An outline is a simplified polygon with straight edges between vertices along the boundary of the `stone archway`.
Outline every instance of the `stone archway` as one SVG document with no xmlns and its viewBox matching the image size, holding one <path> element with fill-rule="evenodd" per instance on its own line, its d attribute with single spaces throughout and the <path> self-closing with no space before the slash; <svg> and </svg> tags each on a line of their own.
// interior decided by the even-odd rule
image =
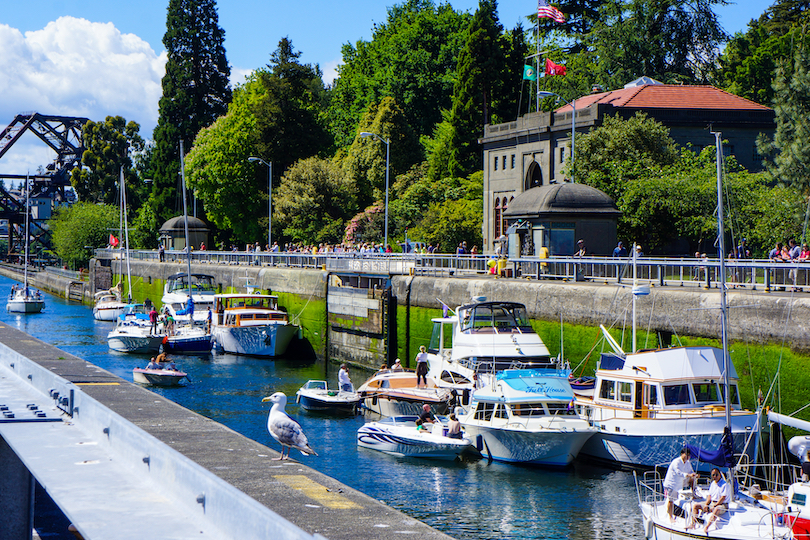
<svg viewBox="0 0 810 540">
<path fill-rule="evenodd" d="M 528 168 L 526 176 L 524 183 L 524 192 L 532 188 L 542 186 L 543 184 L 543 177 L 542 170 L 540 166 L 536 161 L 532 161 Z"/>
</svg>

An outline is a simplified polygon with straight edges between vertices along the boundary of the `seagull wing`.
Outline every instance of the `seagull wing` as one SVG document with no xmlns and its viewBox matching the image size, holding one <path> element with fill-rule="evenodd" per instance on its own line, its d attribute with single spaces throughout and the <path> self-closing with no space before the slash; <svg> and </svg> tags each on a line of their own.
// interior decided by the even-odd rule
<svg viewBox="0 0 810 540">
<path fill-rule="evenodd" d="M 268 430 L 273 438 L 277 440 L 280 444 L 298 449 L 304 454 L 317 455 L 317 453 L 308 445 L 308 441 L 301 428 L 301 426 L 286 414 L 279 412 L 271 412 L 268 421 Z"/>
</svg>

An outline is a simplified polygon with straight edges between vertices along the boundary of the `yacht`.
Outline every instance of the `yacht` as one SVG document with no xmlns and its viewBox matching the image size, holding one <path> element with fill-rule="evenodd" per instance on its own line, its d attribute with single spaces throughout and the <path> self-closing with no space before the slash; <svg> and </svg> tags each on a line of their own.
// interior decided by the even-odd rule
<svg viewBox="0 0 810 540">
<path fill-rule="evenodd" d="M 445 414 L 448 410 L 454 395 L 451 389 L 438 387 L 433 379 L 427 377 L 427 388 L 417 388 L 417 381 L 415 372 L 407 370 L 395 371 L 386 369 L 377 372 L 360 386 L 357 390 L 363 400 L 365 408 L 383 416 L 419 415 L 422 411 L 422 405 L 429 404 L 435 414 Z"/>
<path fill-rule="evenodd" d="M 118 317 L 124 313 L 129 304 L 121 300 L 121 295 L 120 285 L 106 290 L 96 292 L 94 296 L 95 302 L 93 309 L 93 315 L 96 320 L 105 321 L 116 321 Z"/>
<path fill-rule="evenodd" d="M 481 454 L 490 460 L 553 467 L 563 467 L 568 465 L 576 458 L 584 444 L 595 432 L 587 421 L 578 415 L 573 405 L 574 396 L 568 381 L 570 370 L 551 368 L 536 369 L 508 369 L 487 377 L 488 381 L 484 386 L 473 391 L 470 404 L 459 419 L 467 435 Z"/>
<path fill-rule="evenodd" d="M 284 354 L 293 337 L 297 335 L 299 328 L 290 323 L 286 312 L 278 308 L 278 296 L 258 294 L 213 294 L 214 313 L 211 331 L 218 347 L 228 353 L 258 356 L 274 357 Z"/>
<path fill-rule="evenodd" d="M 214 276 L 206 274 L 193 274 L 187 272 L 170 275 L 164 287 L 164 293 L 161 300 L 164 309 L 168 309 L 177 322 L 192 321 L 196 324 L 205 325 L 210 308 L 213 312 L 216 290 Z M 193 300 L 189 306 L 189 296 Z"/>
<path fill-rule="evenodd" d="M 121 352 L 141 354 L 155 353 L 159 351 L 165 336 L 159 332 L 154 335 L 151 331 L 151 322 L 142 304 L 130 304 L 124 314 L 120 315 L 113 330 L 107 336 L 108 345 L 110 349 Z"/>
</svg>

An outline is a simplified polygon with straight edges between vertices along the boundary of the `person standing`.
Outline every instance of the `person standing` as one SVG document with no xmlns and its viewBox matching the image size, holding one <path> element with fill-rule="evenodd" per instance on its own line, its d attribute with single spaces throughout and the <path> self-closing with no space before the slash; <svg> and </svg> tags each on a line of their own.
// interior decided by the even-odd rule
<svg viewBox="0 0 810 540">
<path fill-rule="evenodd" d="M 151 329 L 150 331 L 152 335 L 157 335 L 158 313 L 154 305 L 153 305 L 149 313 L 149 317 L 151 324 Z"/>
<path fill-rule="evenodd" d="M 350 379 L 348 372 L 348 367 L 346 364 L 342 364 L 339 371 L 338 375 L 338 379 L 339 387 L 341 391 L 349 392 L 353 392 L 353 386 Z"/>
<path fill-rule="evenodd" d="M 626 257 L 627 255 L 627 249 L 624 247 L 623 242 L 619 241 L 616 247 L 617 248 L 614 248 L 612 256 L 615 258 Z"/>
<path fill-rule="evenodd" d="M 420 351 L 417 355 L 416 362 L 417 388 L 427 388 L 426 376 L 428 372 L 428 354 L 426 353 L 426 349 L 424 345 L 420 346 Z M 422 381 L 422 385 L 420 385 L 420 380 Z"/>
<path fill-rule="evenodd" d="M 159 262 L 164 262 L 165 260 L 165 249 L 163 243 L 160 243 L 158 248 Z"/>
<path fill-rule="evenodd" d="M 683 489 L 685 482 L 692 486 L 698 475 L 694 471 L 689 460 L 690 458 L 690 452 L 688 448 L 684 447 L 680 452 L 680 456 L 675 458 L 669 465 L 663 484 L 665 495 L 667 499 L 667 512 L 669 516 L 670 522 L 674 522 L 674 503 L 678 498 L 680 489 Z"/>
</svg>

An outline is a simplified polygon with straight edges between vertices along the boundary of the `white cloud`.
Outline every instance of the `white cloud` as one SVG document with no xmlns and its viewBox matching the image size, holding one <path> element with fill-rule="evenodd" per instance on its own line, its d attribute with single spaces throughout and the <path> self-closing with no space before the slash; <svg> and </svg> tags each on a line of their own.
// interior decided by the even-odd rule
<svg viewBox="0 0 810 540">
<path fill-rule="evenodd" d="M 338 76 L 337 67 L 342 64 L 342 56 L 340 58 L 330 61 L 321 66 L 323 73 L 323 80 L 326 85 L 331 85 Z"/>
<path fill-rule="evenodd" d="M 98 121 L 109 115 L 117 115 L 140 123 L 142 137 L 150 138 L 158 117 L 158 102 L 162 94 L 161 79 L 165 71 L 166 53 L 157 54 L 146 41 L 133 34 L 123 34 L 111 23 L 97 23 L 73 17 L 61 17 L 40 30 L 27 32 L 23 35 L 19 30 L 0 24 L 0 91 L 0 129 L 10 123 L 19 112 L 37 111 L 43 114 L 86 117 Z M 0 162 L 0 172 L 24 174 L 25 170 L 10 170 L 4 157 Z M 44 163 L 33 162 L 27 167 L 33 170 Z M 21 164 L 15 159 L 15 168 Z"/>
</svg>

